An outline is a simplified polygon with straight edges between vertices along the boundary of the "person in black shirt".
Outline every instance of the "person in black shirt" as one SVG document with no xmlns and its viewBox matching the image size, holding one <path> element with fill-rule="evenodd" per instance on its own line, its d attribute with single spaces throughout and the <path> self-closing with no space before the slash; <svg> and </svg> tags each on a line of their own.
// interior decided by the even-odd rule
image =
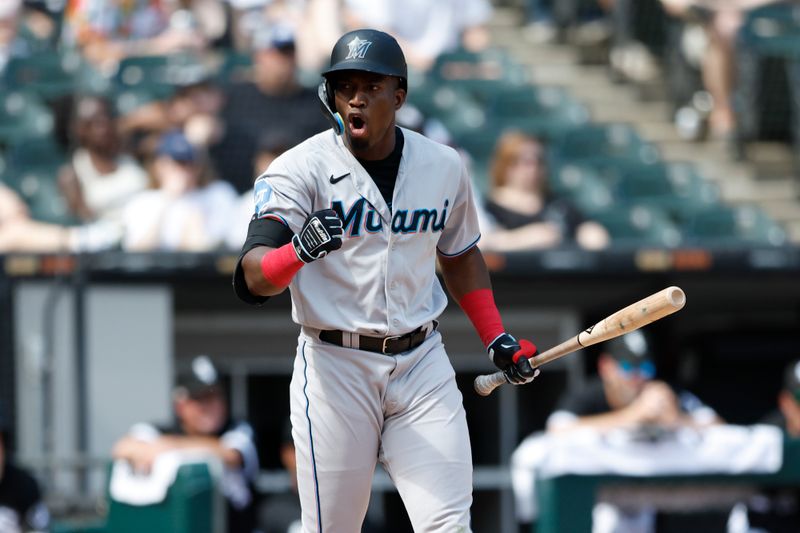
<svg viewBox="0 0 800 533">
<path fill-rule="evenodd" d="M 173 450 L 186 449 L 201 449 L 218 457 L 225 467 L 221 489 L 227 501 L 227 533 L 253 533 L 256 529 L 256 495 L 253 482 L 259 470 L 258 458 L 252 429 L 248 423 L 230 419 L 219 375 L 211 360 L 206 356 L 197 356 L 192 361 L 190 374 L 181 377 L 173 393 L 175 417 L 174 423 L 165 425 L 137 424 L 114 447 L 112 454 L 114 458 L 128 460 L 136 471 L 148 472 L 159 454 Z"/>
<path fill-rule="evenodd" d="M 10 427 L 0 405 L 0 533 L 25 533 L 45 530 L 49 527 L 50 517 L 37 481 L 27 472 L 13 463 L 10 456 Z"/>
<path fill-rule="evenodd" d="M 607 431 L 620 428 L 674 429 L 682 425 L 703 426 L 719 423 L 720 419 L 713 409 L 705 405 L 694 395 L 686 391 L 677 391 L 665 382 L 655 379 L 656 368 L 651 348 L 651 342 L 646 333 L 639 329 L 604 343 L 598 362 L 598 376 L 576 391 L 568 391 L 560 401 L 556 409 L 547 420 L 547 430 L 552 432 L 565 431 L 580 427 L 592 427 L 600 431 Z"/>
<path fill-rule="evenodd" d="M 776 409 L 768 414 L 762 419 L 762 423 L 778 426 L 790 437 L 800 438 L 800 358 L 787 365 L 784 375 L 783 386 L 778 395 L 778 405 Z"/>
<path fill-rule="evenodd" d="M 319 111 L 319 103 L 316 91 L 302 86 L 298 83 L 294 36 L 290 30 L 280 26 L 275 26 L 255 34 L 253 45 L 253 81 L 235 83 L 227 89 L 222 114 L 224 133 L 220 142 L 210 150 L 218 174 L 231 183 L 241 193 L 251 189 L 253 182 L 252 162 L 257 149 L 258 141 L 267 132 L 276 131 L 291 139 L 293 144 L 327 128 L 327 123 Z"/>
<path fill-rule="evenodd" d="M 576 245 L 586 249 L 601 249 L 608 245 L 609 235 L 605 228 L 596 222 L 587 219 L 566 199 L 554 196 L 549 189 L 544 146 L 540 140 L 524 133 L 509 130 L 497 141 L 490 170 L 490 189 L 483 205 L 485 213 L 481 220 L 482 248 L 499 252 L 542 249 L 566 245 Z"/>
</svg>

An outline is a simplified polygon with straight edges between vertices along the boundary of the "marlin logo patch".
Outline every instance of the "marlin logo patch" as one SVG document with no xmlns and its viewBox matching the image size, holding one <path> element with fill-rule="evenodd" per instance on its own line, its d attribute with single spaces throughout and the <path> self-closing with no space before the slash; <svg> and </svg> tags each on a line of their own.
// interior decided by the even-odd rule
<svg viewBox="0 0 800 533">
<path fill-rule="evenodd" d="M 371 41 L 363 40 L 360 39 L 356 36 L 354 36 L 353 40 L 348 43 L 348 54 L 344 60 L 355 59 L 364 59 L 368 49 L 372 43 Z"/>
<path fill-rule="evenodd" d="M 256 181 L 254 187 L 254 198 L 255 212 L 257 216 L 261 216 L 268 206 L 272 193 L 272 188 L 265 178 L 263 178 Z"/>
</svg>

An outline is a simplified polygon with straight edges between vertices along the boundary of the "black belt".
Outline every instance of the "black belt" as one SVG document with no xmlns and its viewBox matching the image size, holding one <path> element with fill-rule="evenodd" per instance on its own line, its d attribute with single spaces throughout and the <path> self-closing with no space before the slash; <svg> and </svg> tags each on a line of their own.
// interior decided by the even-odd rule
<svg viewBox="0 0 800 533">
<path fill-rule="evenodd" d="M 435 330 L 438 325 L 437 321 L 432 321 L 432 328 L 428 328 L 427 324 L 419 327 L 414 330 L 403 335 L 384 337 L 374 337 L 349 333 L 338 330 L 324 330 L 319 332 L 319 340 L 344 347 L 350 347 L 373 352 L 391 355 L 401 353 L 415 348 L 424 342 L 429 332 Z M 357 345 L 353 342 L 346 344 L 343 340 L 346 336 L 353 340 L 357 340 Z"/>
</svg>

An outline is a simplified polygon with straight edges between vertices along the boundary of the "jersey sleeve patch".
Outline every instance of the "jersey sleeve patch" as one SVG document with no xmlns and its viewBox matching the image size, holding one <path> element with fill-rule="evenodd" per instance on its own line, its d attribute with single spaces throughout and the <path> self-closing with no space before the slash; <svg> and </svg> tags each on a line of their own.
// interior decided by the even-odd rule
<svg viewBox="0 0 800 533">
<path fill-rule="evenodd" d="M 254 193 L 255 215 L 260 218 L 269 208 L 269 202 L 272 196 L 273 189 L 266 179 L 263 178 L 256 181 L 254 185 Z"/>
</svg>

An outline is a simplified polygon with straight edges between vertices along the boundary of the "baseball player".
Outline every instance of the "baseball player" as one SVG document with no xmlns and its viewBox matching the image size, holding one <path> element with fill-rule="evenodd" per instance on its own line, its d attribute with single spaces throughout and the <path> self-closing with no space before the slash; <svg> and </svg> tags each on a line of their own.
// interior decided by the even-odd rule
<svg viewBox="0 0 800 533">
<path fill-rule="evenodd" d="M 279 156 L 255 182 L 255 212 L 234 277 L 234 289 L 244 301 L 257 305 L 290 287 L 293 320 L 301 326 L 290 391 L 291 416 L 303 526 L 305 533 L 352 533 L 359 530 L 366 514 L 375 464 L 380 461 L 396 485 L 416 532 L 468 532 L 472 497 L 471 450 L 462 399 L 435 320 L 448 303 L 435 271 L 437 257 L 446 286 L 473 323 L 491 358 L 513 384 L 527 383 L 537 375 L 527 359 L 537 352 L 531 341 L 517 340 L 505 331 L 492 294 L 488 272 L 477 244 L 480 237 L 470 180 L 456 151 L 395 125 L 395 114 L 407 99 L 407 63 L 394 37 L 380 31 L 365 29 L 347 33 L 336 42 L 318 94 L 333 129 L 316 135 Z"/>
</svg>

